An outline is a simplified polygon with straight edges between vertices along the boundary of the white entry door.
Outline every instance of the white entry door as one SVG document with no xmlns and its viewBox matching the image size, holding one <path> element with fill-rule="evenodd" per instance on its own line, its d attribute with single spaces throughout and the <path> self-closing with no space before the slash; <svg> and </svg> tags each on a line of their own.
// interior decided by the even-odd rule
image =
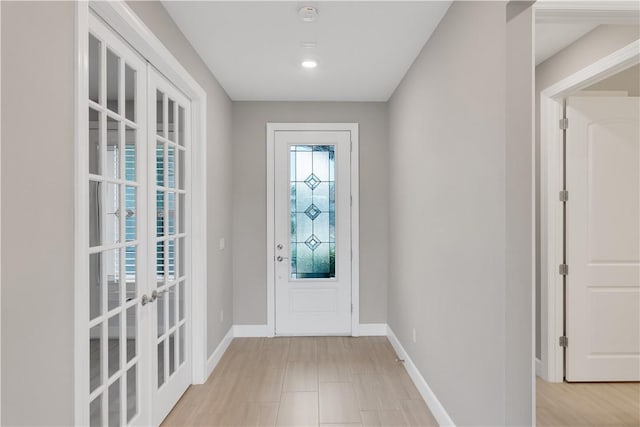
<svg viewBox="0 0 640 427">
<path fill-rule="evenodd" d="M 577 97 L 568 99 L 567 106 L 568 127 L 567 136 L 566 169 L 569 198 L 567 205 L 567 258 L 568 262 L 566 314 L 568 345 L 566 352 L 566 380 L 571 381 L 640 381 L 640 114 L 640 97 Z"/>
<path fill-rule="evenodd" d="M 351 131 L 276 131 L 274 139 L 275 155 L 274 163 L 275 221 L 274 263 L 275 281 L 275 333 L 281 335 L 351 335 L 351 195 L 350 160 Z"/>
</svg>

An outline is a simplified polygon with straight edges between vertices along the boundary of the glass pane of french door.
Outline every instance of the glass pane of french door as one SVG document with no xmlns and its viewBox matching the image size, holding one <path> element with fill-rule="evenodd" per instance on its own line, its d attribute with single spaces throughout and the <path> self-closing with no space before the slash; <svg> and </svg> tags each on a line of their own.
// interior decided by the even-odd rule
<svg viewBox="0 0 640 427">
<path fill-rule="evenodd" d="M 88 420 L 90 425 L 103 426 L 128 425 L 140 420 L 141 386 L 141 335 L 140 298 L 144 275 L 145 228 L 144 189 L 141 159 L 145 158 L 146 116 L 144 92 L 146 88 L 146 63 L 95 17 L 91 14 L 88 47 L 88 115 L 87 132 L 88 228 L 87 257 L 88 315 L 87 319 L 88 337 Z"/>
<path fill-rule="evenodd" d="M 150 112 L 149 146 L 154 154 L 149 163 L 150 196 L 152 209 L 151 214 L 154 224 L 150 225 L 153 238 L 154 264 L 153 269 L 155 289 L 158 296 L 155 304 L 155 319 L 152 323 L 154 341 L 152 347 L 155 380 L 151 382 L 156 390 L 153 396 L 153 421 L 161 421 L 191 382 L 191 369 L 187 353 L 189 345 L 188 331 L 190 327 L 187 300 L 190 290 L 189 256 L 187 252 L 190 226 L 189 215 L 190 187 L 188 183 L 190 159 L 190 105 L 189 100 L 150 66 L 148 93 Z"/>
</svg>

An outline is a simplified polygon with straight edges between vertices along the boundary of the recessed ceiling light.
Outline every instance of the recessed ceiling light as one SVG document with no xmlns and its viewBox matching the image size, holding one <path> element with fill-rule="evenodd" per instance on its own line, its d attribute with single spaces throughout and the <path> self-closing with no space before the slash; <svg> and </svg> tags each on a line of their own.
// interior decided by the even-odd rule
<svg viewBox="0 0 640 427">
<path fill-rule="evenodd" d="M 316 68 L 318 64 L 317 63 L 315 60 L 304 60 L 301 64 L 302 67 L 307 69 L 311 69 Z"/>
<path fill-rule="evenodd" d="M 317 19 L 318 13 L 317 9 L 315 7 L 311 6 L 306 6 L 299 9 L 298 14 L 303 21 L 306 22 L 313 22 Z"/>
</svg>

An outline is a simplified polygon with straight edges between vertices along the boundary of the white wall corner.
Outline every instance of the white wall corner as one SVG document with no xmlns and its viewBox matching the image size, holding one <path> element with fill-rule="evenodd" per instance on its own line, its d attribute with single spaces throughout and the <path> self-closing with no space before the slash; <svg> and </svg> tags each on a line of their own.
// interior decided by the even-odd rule
<svg viewBox="0 0 640 427">
<path fill-rule="evenodd" d="M 387 336 L 387 330 L 388 326 L 384 323 L 368 323 L 364 324 L 360 323 L 359 326 L 359 336 Z"/>
<path fill-rule="evenodd" d="M 256 325 L 233 325 L 233 337 L 268 337 L 269 335 L 268 331 L 269 329 L 267 324 L 260 324 Z"/>
<path fill-rule="evenodd" d="M 216 348 L 207 361 L 205 383 L 219 362 L 229 346 L 234 336 L 234 328 L 235 327 L 231 326 L 226 334 Z"/>
<path fill-rule="evenodd" d="M 405 369 L 414 383 L 416 387 L 425 401 L 431 412 L 440 426 L 455 426 L 455 424 L 424 378 L 415 365 L 390 327 L 387 327 L 387 335 L 389 340 L 396 352 L 399 358 L 404 360 Z"/>
</svg>

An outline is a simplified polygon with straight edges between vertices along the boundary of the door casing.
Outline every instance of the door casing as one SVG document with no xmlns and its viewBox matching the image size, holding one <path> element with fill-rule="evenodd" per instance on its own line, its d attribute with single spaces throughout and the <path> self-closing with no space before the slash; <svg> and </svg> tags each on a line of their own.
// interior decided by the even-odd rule
<svg viewBox="0 0 640 427">
<path fill-rule="evenodd" d="M 275 270 L 274 266 L 275 226 L 275 184 L 274 180 L 275 162 L 275 131 L 348 131 L 351 135 L 351 194 L 352 198 L 351 215 L 351 242 L 353 256 L 351 266 L 351 297 L 353 308 L 351 315 L 351 326 L 352 336 L 359 336 L 359 163 L 359 123 L 266 123 L 267 163 L 267 312 L 267 336 L 271 337 L 275 336 Z"/>
<path fill-rule="evenodd" d="M 536 374 L 548 382 L 564 382 L 564 350 L 559 344 L 559 337 L 563 335 L 564 313 L 563 276 L 559 274 L 558 266 L 563 263 L 564 228 L 562 203 L 558 199 L 559 192 L 563 187 L 563 133 L 558 124 L 563 117 L 563 99 L 572 93 L 636 64 L 640 63 L 640 40 L 637 40 L 541 91 L 540 96 L 540 241 L 541 285 L 541 359 L 536 360 Z"/>
<path fill-rule="evenodd" d="M 192 230 L 191 251 L 192 255 L 191 332 L 192 383 L 201 384 L 206 381 L 207 369 L 207 356 L 206 293 L 207 261 L 206 160 L 206 92 L 153 33 L 124 2 L 81 1 L 75 3 L 75 82 L 74 107 L 75 152 L 74 255 L 74 333 L 76 338 L 74 348 L 75 377 L 74 416 L 76 425 L 89 425 L 88 394 L 85 386 L 88 382 L 88 340 L 77 339 L 86 335 L 86 313 L 88 309 L 88 300 L 83 289 L 88 272 L 87 252 L 84 246 L 88 231 L 86 224 L 86 171 L 88 167 L 84 133 L 88 117 L 88 38 L 90 9 L 109 25 L 138 52 L 191 100 L 192 144 L 192 154 L 193 158 L 191 174 L 192 184 Z"/>
</svg>

